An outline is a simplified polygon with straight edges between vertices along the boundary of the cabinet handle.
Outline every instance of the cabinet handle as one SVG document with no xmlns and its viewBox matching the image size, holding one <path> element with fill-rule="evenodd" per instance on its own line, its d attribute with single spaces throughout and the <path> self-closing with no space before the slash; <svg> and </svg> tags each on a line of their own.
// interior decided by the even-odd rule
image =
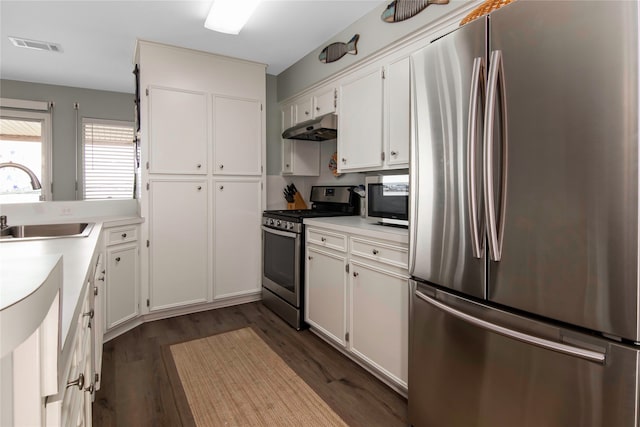
<svg viewBox="0 0 640 427">
<path fill-rule="evenodd" d="M 120 257 L 116 257 L 115 260 L 116 262 L 120 262 L 121 258 Z"/>
<path fill-rule="evenodd" d="M 123 233 L 121 236 L 122 238 L 126 238 L 127 237 L 127 233 Z"/>
<path fill-rule="evenodd" d="M 312 256 L 308 256 L 308 260 L 312 260 L 314 258 Z"/>
<path fill-rule="evenodd" d="M 305 115 L 309 115 L 311 113 L 309 111 L 305 111 Z"/>
<path fill-rule="evenodd" d="M 285 166 L 286 168 L 290 168 L 288 167 L 291 165 L 287 164 Z"/>
<path fill-rule="evenodd" d="M 355 271 L 353 273 L 353 277 L 358 277 L 359 275 L 359 273 Z"/>
<path fill-rule="evenodd" d="M 77 386 L 81 391 L 84 385 L 84 374 L 82 373 L 80 373 L 77 379 L 72 381 L 67 382 L 66 387 L 67 388 L 74 386 Z"/>
<path fill-rule="evenodd" d="M 222 170 L 224 167 L 223 163 L 222 165 L 221 163 L 219 166 L 219 170 L 220 168 Z"/>
<path fill-rule="evenodd" d="M 346 163 L 346 158 L 343 158 L 341 159 L 343 163 Z"/>
<path fill-rule="evenodd" d="M 197 164 L 197 168 L 200 169 L 202 165 L 201 164 Z"/>
<path fill-rule="evenodd" d="M 316 108 L 316 111 L 320 111 L 320 107 L 318 105 Z"/>
<path fill-rule="evenodd" d="M 391 154 L 393 156 L 397 156 L 398 153 L 395 151 L 391 151 L 390 155 Z"/>
<path fill-rule="evenodd" d="M 87 317 L 86 316 L 90 317 L 90 319 L 93 319 L 94 317 L 94 313 L 95 315 L 94 309 L 91 309 L 89 312 L 83 313 L 83 317 Z"/>
<path fill-rule="evenodd" d="M 88 386 L 90 387 L 88 387 L 83 390 L 92 394 L 94 391 L 94 384 L 92 383 Z"/>
<path fill-rule="evenodd" d="M 95 286 L 94 289 L 94 296 L 97 296 L 99 294 L 99 290 L 97 286 Z M 104 280 L 102 279 L 97 279 L 100 280 Z"/>
<path fill-rule="evenodd" d="M 326 242 L 326 238 L 325 237 L 321 237 L 321 241 L 324 242 Z"/>
<path fill-rule="evenodd" d="M 224 189 L 224 186 L 221 185 L 219 188 L 221 191 Z"/>
<path fill-rule="evenodd" d="M 379 254 L 379 251 L 377 249 L 373 249 L 372 251 L 373 255 L 375 255 Z"/>
<path fill-rule="evenodd" d="M 197 189 L 199 191 L 203 188 L 200 186 L 198 186 Z"/>
</svg>

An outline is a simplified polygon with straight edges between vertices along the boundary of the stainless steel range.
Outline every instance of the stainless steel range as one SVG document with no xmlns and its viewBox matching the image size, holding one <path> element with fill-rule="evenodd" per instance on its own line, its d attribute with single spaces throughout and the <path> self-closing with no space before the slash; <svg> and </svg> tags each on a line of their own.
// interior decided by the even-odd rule
<svg viewBox="0 0 640 427">
<path fill-rule="evenodd" d="M 304 230 L 303 219 L 308 218 L 354 215 L 359 214 L 359 197 L 351 191 L 355 186 L 313 186 L 310 194 L 311 209 L 299 210 L 273 210 L 264 212 L 262 221 L 263 265 L 262 295 L 264 304 L 298 330 L 305 326 L 304 321 Z"/>
</svg>

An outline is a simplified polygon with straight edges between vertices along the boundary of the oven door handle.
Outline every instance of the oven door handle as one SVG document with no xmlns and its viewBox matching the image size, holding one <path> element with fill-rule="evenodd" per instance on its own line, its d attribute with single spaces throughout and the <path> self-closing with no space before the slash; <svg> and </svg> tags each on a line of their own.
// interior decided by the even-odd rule
<svg viewBox="0 0 640 427">
<path fill-rule="evenodd" d="M 294 239 L 298 237 L 298 234 L 296 233 L 291 232 L 283 231 L 262 226 L 262 230 L 266 232 L 278 235 L 285 237 L 294 238 Z"/>
</svg>

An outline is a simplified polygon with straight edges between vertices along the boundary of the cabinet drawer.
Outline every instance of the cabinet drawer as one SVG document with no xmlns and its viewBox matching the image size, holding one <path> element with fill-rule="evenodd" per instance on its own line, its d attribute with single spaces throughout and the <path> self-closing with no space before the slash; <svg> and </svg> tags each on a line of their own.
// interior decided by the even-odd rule
<svg viewBox="0 0 640 427">
<path fill-rule="evenodd" d="M 307 243 L 318 245 L 337 250 L 342 252 L 346 252 L 347 248 L 347 239 L 345 235 L 338 234 L 321 230 L 313 229 L 307 229 Z"/>
<path fill-rule="evenodd" d="M 404 268 L 408 268 L 408 247 L 397 246 L 379 242 L 372 241 L 356 238 L 351 238 L 351 251 L 352 255 L 377 261 L 378 262 Z"/>
<path fill-rule="evenodd" d="M 109 229 L 107 231 L 106 245 L 111 245 L 137 241 L 137 227 L 124 227 Z"/>
</svg>

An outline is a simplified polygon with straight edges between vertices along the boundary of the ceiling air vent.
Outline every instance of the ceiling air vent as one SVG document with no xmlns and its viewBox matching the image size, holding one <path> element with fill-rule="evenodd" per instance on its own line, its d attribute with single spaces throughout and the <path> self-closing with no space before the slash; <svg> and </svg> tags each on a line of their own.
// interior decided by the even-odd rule
<svg viewBox="0 0 640 427">
<path fill-rule="evenodd" d="M 61 46 L 59 44 L 41 41 L 31 40 L 15 37 L 9 37 L 14 46 L 18 47 L 38 50 L 45 51 L 58 52 L 62 52 Z"/>
</svg>

